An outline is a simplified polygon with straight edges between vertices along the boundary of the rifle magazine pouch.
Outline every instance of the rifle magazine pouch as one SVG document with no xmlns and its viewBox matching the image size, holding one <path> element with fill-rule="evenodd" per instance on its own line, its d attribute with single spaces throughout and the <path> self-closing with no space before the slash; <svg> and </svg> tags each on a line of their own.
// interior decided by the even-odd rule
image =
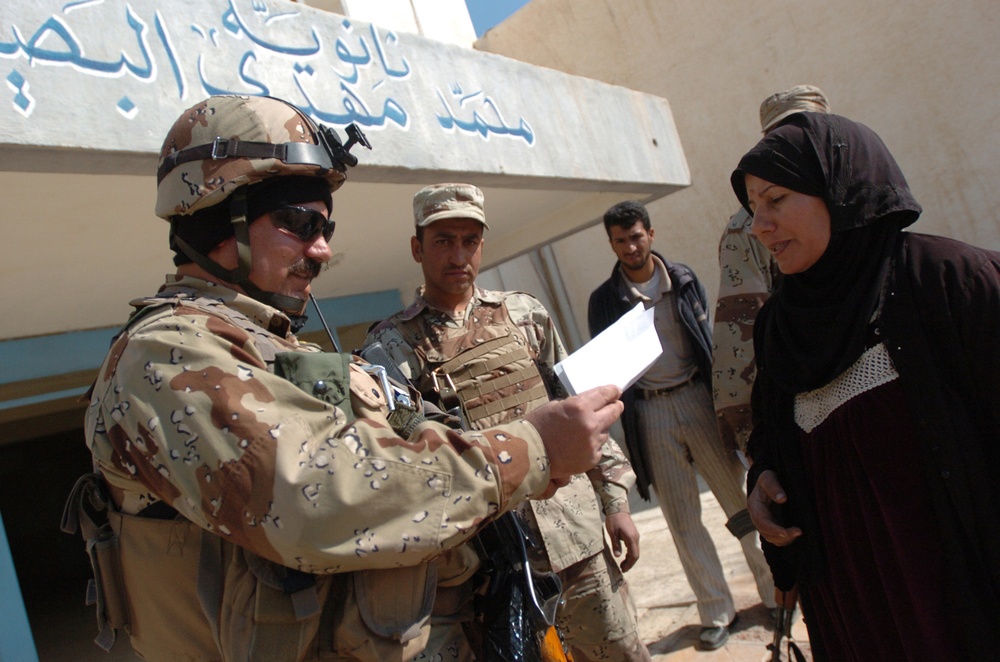
<svg viewBox="0 0 1000 662">
<path fill-rule="evenodd" d="M 129 622 L 128 629 L 134 649 L 146 660 L 207 659 L 206 651 L 217 651 L 216 640 L 199 608 L 193 577 L 197 577 L 201 550 L 201 529 L 185 518 L 159 519 L 133 516 L 113 511 L 109 511 L 109 523 L 116 534 L 122 585 L 126 588 L 144 586 L 156 582 L 156 591 L 134 590 L 128 592 L 127 599 Z M 105 578 L 104 585 L 110 585 L 109 578 Z M 184 637 L 178 637 L 177 632 L 184 632 Z"/>
<path fill-rule="evenodd" d="M 370 630 L 378 636 L 406 643 L 419 637 L 428 623 L 434 603 L 437 580 L 437 566 L 431 562 L 417 566 L 400 568 L 358 571 L 354 573 L 354 586 L 361 617 Z"/>
<path fill-rule="evenodd" d="M 538 368 L 519 335 L 512 334 L 491 339 L 473 346 L 442 362 L 434 369 L 437 379 L 439 396 L 445 407 L 452 408 L 452 401 L 459 402 L 467 422 L 473 429 L 482 429 L 519 418 L 535 407 L 549 400 L 549 396 Z M 427 351 L 428 363 L 436 364 L 444 358 L 440 353 Z"/>
<path fill-rule="evenodd" d="M 120 563 L 120 550 L 119 539 L 107 528 L 101 532 L 107 534 L 88 542 L 87 550 L 91 560 L 97 592 L 97 600 L 98 612 L 102 614 L 111 627 L 117 629 L 126 627 L 129 623 L 126 596 Z"/>
<path fill-rule="evenodd" d="M 333 594 L 339 596 L 333 608 L 332 627 L 328 634 L 329 640 L 320 643 L 332 646 L 335 660 L 381 660 L 387 662 L 408 662 L 426 649 L 431 634 L 430 613 L 433 603 L 436 574 L 425 566 L 357 571 L 333 575 Z"/>
<path fill-rule="evenodd" d="M 110 527 L 104 526 L 99 536 L 87 541 L 86 549 L 91 565 L 93 576 L 88 585 L 86 604 L 96 606 L 97 620 L 99 633 L 94 642 L 105 651 L 110 651 L 117 638 L 117 630 L 129 626 L 126 598 L 119 561 L 119 550 L 118 539 L 110 531 Z"/>
<path fill-rule="evenodd" d="M 268 662 L 280 660 L 297 660 L 305 658 L 315 645 L 316 635 L 320 628 L 321 605 L 328 600 L 331 583 L 328 577 L 316 576 L 283 566 L 260 557 L 244 548 L 228 545 L 223 559 L 226 593 L 221 602 L 220 636 L 225 658 L 250 662 Z"/>
<path fill-rule="evenodd" d="M 110 508 L 101 477 L 96 473 L 88 473 L 78 479 L 65 503 L 61 521 L 61 530 L 74 535 L 78 530 L 84 538 L 86 552 L 91 565 L 93 577 L 88 582 L 85 605 L 96 606 L 98 633 L 94 643 L 106 651 L 110 651 L 117 638 L 117 630 L 129 626 L 127 599 L 121 571 L 119 540 L 108 518 Z"/>
</svg>

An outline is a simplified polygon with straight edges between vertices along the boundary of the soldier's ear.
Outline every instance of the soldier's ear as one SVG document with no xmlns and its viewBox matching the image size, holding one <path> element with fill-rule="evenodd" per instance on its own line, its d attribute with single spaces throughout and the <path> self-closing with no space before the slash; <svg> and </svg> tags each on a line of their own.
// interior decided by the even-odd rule
<svg viewBox="0 0 1000 662">
<path fill-rule="evenodd" d="M 235 236 L 229 236 L 209 251 L 208 258 L 218 264 L 223 268 L 228 270 L 237 268 L 239 264 L 239 260 L 237 242 Z"/>
<path fill-rule="evenodd" d="M 418 263 L 422 263 L 422 246 L 420 240 L 414 235 L 411 239 L 411 253 L 414 260 Z"/>
</svg>

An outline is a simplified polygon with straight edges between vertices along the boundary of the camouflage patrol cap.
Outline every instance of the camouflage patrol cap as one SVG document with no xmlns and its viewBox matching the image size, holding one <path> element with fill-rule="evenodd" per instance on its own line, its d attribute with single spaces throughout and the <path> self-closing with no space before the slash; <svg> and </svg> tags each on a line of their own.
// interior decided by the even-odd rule
<svg viewBox="0 0 1000 662">
<path fill-rule="evenodd" d="M 428 186 L 417 192 L 413 199 L 415 227 L 425 227 L 436 221 L 451 218 L 468 218 L 479 222 L 489 231 L 484 212 L 484 196 L 481 190 L 474 185 L 462 183 L 441 183 Z"/>
<path fill-rule="evenodd" d="M 186 110 L 176 121 L 167 134 L 159 157 L 156 214 L 165 219 L 186 215 L 222 203 L 239 187 L 277 176 L 311 176 L 325 178 L 331 192 L 340 187 L 346 178 L 344 165 L 332 157 L 326 144 L 328 128 L 320 127 L 301 111 L 287 102 L 272 97 L 222 95 L 211 97 Z"/>
<path fill-rule="evenodd" d="M 807 112 L 830 113 L 830 105 L 824 93 L 817 87 L 810 85 L 797 85 L 789 89 L 771 95 L 761 103 L 760 111 L 761 131 L 765 134 L 790 115 L 801 112 Z"/>
</svg>

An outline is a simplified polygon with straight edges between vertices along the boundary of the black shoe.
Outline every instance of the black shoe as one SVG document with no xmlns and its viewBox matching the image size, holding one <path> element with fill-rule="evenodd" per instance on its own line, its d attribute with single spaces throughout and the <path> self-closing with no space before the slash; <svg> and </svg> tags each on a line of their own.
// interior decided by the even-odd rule
<svg viewBox="0 0 1000 662">
<path fill-rule="evenodd" d="M 715 650 L 722 647 L 727 642 L 730 633 L 730 629 L 736 621 L 735 616 L 728 626 L 703 627 L 699 636 L 700 646 L 702 650 Z"/>
</svg>

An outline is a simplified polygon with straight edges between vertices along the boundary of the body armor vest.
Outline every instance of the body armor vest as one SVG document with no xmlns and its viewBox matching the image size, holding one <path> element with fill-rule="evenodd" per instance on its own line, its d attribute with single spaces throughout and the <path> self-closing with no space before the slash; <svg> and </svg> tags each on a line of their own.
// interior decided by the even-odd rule
<svg viewBox="0 0 1000 662">
<path fill-rule="evenodd" d="M 472 327 L 469 332 L 455 340 L 442 340 L 423 315 L 410 320 L 394 319 L 394 323 L 414 350 L 424 369 L 414 378 L 418 388 L 425 399 L 438 402 L 447 411 L 460 410 L 467 425 L 473 429 L 484 429 L 522 417 L 529 411 L 549 401 L 550 396 L 529 345 L 510 317 L 505 304 L 495 307 L 482 307 L 475 309 L 467 325 Z"/>
<path fill-rule="evenodd" d="M 549 367 L 536 361 L 541 350 L 541 336 L 530 317 L 514 319 L 506 304 L 512 293 L 496 293 L 498 301 L 473 304 L 462 328 L 443 328 L 435 315 L 424 308 L 409 320 L 398 314 L 388 320 L 413 352 L 407 359 L 412 379 L 425 399 L 451 410 L 455 405 L 446 403 L 453 393 L 469 428 L 480 429 L 519 418 L 553 398 L 565 396 L 557 377 Z M 517 512 L 522 515 L 532 544 L 529 550 L 533 566 L 540 570 L 561 571 L 582 560 L 600 552 L 604 542 L 600 503 L 589 475 L 578 474 L 550 500 L 530 500 L 520 505 Z"/>
</svg>

